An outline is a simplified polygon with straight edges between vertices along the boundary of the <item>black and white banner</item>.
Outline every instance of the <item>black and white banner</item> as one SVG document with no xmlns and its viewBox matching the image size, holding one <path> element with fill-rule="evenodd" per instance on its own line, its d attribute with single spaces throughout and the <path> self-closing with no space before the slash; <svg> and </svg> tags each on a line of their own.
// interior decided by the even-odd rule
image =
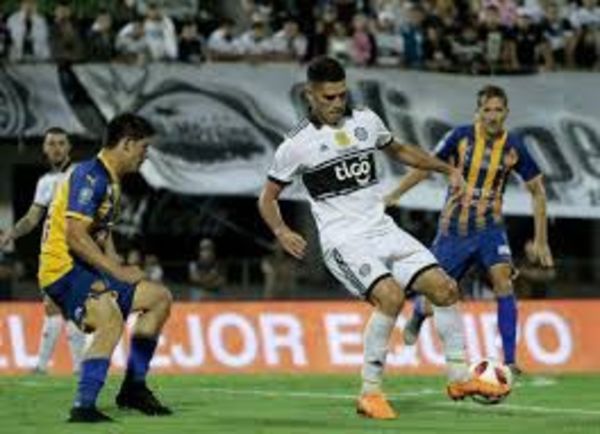
<svg viewBox="0 0 600 434">
<path fill-rule="evenodd" d="M 72 110 L 62 89 L 56 66 L 51 64 L 9 65 L 0 65 L 0 137 L 9 138 L 19 138 L 33 136 L 41 136 L 47 128 L 54 126 L 61 126 L 72 134 L 87 135 L 88 133 Z"/>
<path fill-rule="evenodd" d="M 256 195 L 261 188 L 274 153 L 283 135 L 301 118 L 305 108 L 301 92 L 305 69 L 294 65 L 207 64 L 200 66 L 173 64 L 156 64 L 146 67 L 99 64 L 75 66 L 75 75 L 104 120 L 124 111 L 134 111 L 148 117 L 159 131 L 158 139 L 142 172 L 151 185 L 186 194 Z M 506 87 L 510 100 L 509 127 L 520 131 L 546 176 L 550 216 L 600 218 L 600 119 L 597 114 L 600 97 L 600 77 L 592 73 L 560 73 L 532 76 L 474 77 L 381 69 L 349 69 L 348 76 L 353 102 L 369 106 L 380 115 L 398 139 L 431 149 L 450 127 L 473 121 L 476 91 L 485 84 L 492 83 Z M 48 126 L 58 124 L 73 132 L 97 137 L 99 133 L 82 124 L 64 96 L 54 66 L 11 66 L 0 71 L 0 136 L 34 135 Z M 441 207 L 445 191 L 445 179 L 435 177 L 419 185 L 402 199 L 402 206 L 435 210 Z M 517 181 L 509 183 L 506 193 L 505 211 L 511 214 L 531 214 L 530 195 Z M 406 169 L 383 158 L 382 194 L 394 186 Z M 292 187 L 291 196 L 297 196 L 298 187 Z"/>
</svg>

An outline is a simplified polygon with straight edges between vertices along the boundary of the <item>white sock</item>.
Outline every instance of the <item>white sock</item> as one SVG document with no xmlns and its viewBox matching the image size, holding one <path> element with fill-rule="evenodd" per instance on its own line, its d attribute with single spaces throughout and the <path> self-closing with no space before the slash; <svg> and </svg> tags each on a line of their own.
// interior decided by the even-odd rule
<svg viewBox="0 0 600 434">
<path fill-rule="evenodd" d="M 45 316 L 41 336 L 38 354 L 38 358 L 37 369 L 45 371 L 47 368 L 57 342 L 61 329 L 63 321 L 61 315 L 53 315 L 49 316 Z"/>
<path fill-rule="evenodd" d="M 390 337 L 396 323 L 396 319 L 386 315 L 379 311 L 375 310 L 372 314 L 365 328 L 364 337 L 364 363 L 362 371 L 362 394 L 381 391 L 382 378 L 386 359 Z"/>
<path fill-rule="evenodd" d="M 466 363 L 465 345 L 465 341 L 463 328 L 459 309 L 457 304 L 445 307 L 433 306 L 433 311 L 436 328 L 441 340 L 446 360 L 448 377 L 450 381 L 466 381 L 469 377 L 468 367 Z"/>
<path fill-rule="evenodd" d="M 77 373 L 79 370 L 85 347 L 86 339 L 86 335 L 71 321 L 67 321 L 67 337 L 70 348 L 72 359 L 73 368 L 73 372 Z"/>
</svg>

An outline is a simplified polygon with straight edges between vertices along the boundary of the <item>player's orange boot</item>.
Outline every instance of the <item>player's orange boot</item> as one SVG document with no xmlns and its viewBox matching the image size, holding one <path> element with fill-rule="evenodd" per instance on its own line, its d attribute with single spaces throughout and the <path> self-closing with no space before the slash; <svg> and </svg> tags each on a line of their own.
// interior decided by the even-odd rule
<svg viewBox="0 0 600 434">
<path fill-rule="evenodd" d="M 358 399 L 356 409 L 357 413 L 365 417 L 383 420 L 389 420 L 397 418 L 397 414 L 390 405 L 383 393 L 379 392 L 370 393 L 362 394 Z"/>
<path fill-rule="evenodd" d="M 454 400 L 461 400 L 468 396 L 479 395 L 489 398 L 501 398 L 509 394 L 511 389 L 507 384 L 499 384 L 497 385 L 482 381 L 476 378 L 472 378 L 463 382 L 458 381 L 449 383 L 447 386 L 447 392 L 449 397 Z"/>
</svg>

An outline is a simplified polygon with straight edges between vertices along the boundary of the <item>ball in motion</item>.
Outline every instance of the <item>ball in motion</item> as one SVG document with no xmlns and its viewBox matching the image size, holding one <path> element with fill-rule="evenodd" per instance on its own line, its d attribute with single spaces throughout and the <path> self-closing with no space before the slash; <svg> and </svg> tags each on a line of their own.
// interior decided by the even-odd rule
<svg viewBox="0 0 600 434">
<path fill-rule="evenodd" d="M 512 387 L 513 377 L 509 367 L 500 362 L 489 359 L 485 359 L 470 365 L 470 371 L 472 376 L 482 381 L 497 385 L 503 384 Z M 503 401 L 508 395 L 505 395 L 501 397 L 488 397 L 480 395 L 474 395 L 472 398 L 475 402 L 486 405 L 490 405 L 497 404 Z"/>
</svg>

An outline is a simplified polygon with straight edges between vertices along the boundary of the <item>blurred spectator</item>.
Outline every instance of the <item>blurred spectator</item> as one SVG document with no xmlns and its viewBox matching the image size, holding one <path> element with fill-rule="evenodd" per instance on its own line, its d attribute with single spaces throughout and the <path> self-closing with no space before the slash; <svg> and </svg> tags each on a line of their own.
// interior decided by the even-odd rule
<svg viewBox="0 0 600 434">
<path fill-rule="evenodd" d="M 408 17 L 408 23 L 402 28 L 402 33 L 404 49 L 404 65 L 408 68 L 423 68 L 425 59 L 425 43 L 426 35 L 424 25 L 425 17 L 425 12 L 422 6 L 418 4 L 414 4 L 409 8 Z"/>
<path fill-rule="evenodd" d="M 442 28 L 439 26 L 435 26 L 431 25 L 426 28 L 426 38 L 424 46 L 424 53 L 425 65 L 428 70 L 441 71 L 449 71 L 452 67 L 452 51 L 450 41 L 443 36 Z"/>
<path fill-rule="evenodd" d="M 11 42 L 9 54 L 9 60 L 19 62 L 26 61 L 44 61 L 50 59 L 50 50 L 48 38 L 48 27 L 44 18 L 37 13 L 37 4 L 36 0 L 22 0 L 20 9 L 8 17 L 7 26 L 11 36 Z"/>
<path fill-rule="evenodd" d="M 510 71 L 512 65 L 510 60 L 511 46 L 512 43 L 510 30 L 502 24 L 498 8 L 492 5 L 486 8 L 483 15 L 483 21 L 479 30 L 479 39 L 483 44 L 483 57 L 486 63 L 487 72 L 494 73 Z"/>
<path fill-rule="evenodd" d="M 188 63 L 199 63 L 206 60 L 205 47 L 204 39 L 198 32 L 198 27 L 195 21 L 189 20 L 183 24 L 179 40 L 179 46 L 178 50 L 179 54 L 179 60 Z"/>
<path fill-rule="evenodd" d="M 384 18 L 391 21 L 394 31 L 398 32 L 407 22 L 407 8 L 408 0 L 374 0 L 373 3 L 374 12 L 380 22 Z"/>
<path fill-rule="evenodd" d="M 486 10 L 490 7 L 494 7 L 498 12 L 501 25 L 509 28 L 514 26 L 516 24 L 517 16 L 517 3 L 513 0 L 483 0 L 481 3 L 481 14 L 480 19 L 485 19 Z"/>
<path fill-rule="evenodd" d="M 0 14 L 0 60 L 7 58 L 8 56 L 10 44 L 10 34 L 8 28 L 5 23 L 3 18 Z"/>
<path fill-rule="evenodd" d="M 153 254 L 146 254 L 144 260 L 144 265 L 143 270 L 146 277 L 150 280 L 156 282 L 162 282 L 164 274 L 163 269 L 161 265 L 157 256 Z"/>
<path fill-rule="evenodd" d="M 541 31 L 544 38 L 547 43 L 544 55 L 546 68 L 551 70 L 557 68 L 557 66 L 563 66 L 574 67 L 574 53 L 575 43 L 573 27 L 568 19 L 561 17 L 559 6 L 555 1 L 551 1 L 548 5 L 545 11 L 545 15 L 540 25 Z"/>
<path fill-rule="evenodd" d="M 137 9 L 136 0 L 114 0 L 111 5 L 112 6 L 109 10 L 110 14 L 114 20 L 115 24 L 115 28 L 120 28 L 124 27 L 128 23 L 133 22 L 139 14 Z"/>
<path fill-rule="evenodd" d="M 112 23 L 112 18 L 110 14 L 107 10 L 101 10 L 89 30 L 86 44 L 88 52 L 87 57 L 93 61 L 111 61 L 115 54 L 114 45 L 114 33 Z"/>
<path fill-rule="evenodd" d="M 224 277 L 219 267 L 215 251 L 213 240 L 205 238 L 200 241 L 197 260 L 189 263 L 188 270 L 189 280 L 192 286 L 190 289 L 190 299 L 196 301 L 202 299 L 216 296 L 222 288 L 225 282 Z"/>
<path fill-rule="evenodd" d="M 72 12 L 69 2 L 64 0 L 57 3 L 54 10 L 54 20 L 50 27 L 50 44 L 52 57 L 54 61 L 60 64 L 68 64 L 82 60 L 83 56 L 83 47 L 78 30 L 77 25 L 72 18 Z"/>
<path fill-rule="evenodd" d="M 362 14 L 358 14 L 354 16 L 352 24 L 353 31 L 352 35 L 351 52 L 352 59 L 355 65 L 362 66 L 367 66 L 375 64 L 377 56 L 377 50 L 375 38 L 369 27 L 369 21 L 366 15 Z"/>
<path fill-rule="evenodd" d="M 600 6 L 598 6 L 598 0 L 582 0 L 582 4 L 572 12 L 570 19 L 571 23 L 575 29 L 575 46 L 574 53 L 576 65 L 585 68 L 590 68 L 596 66 L 600 66 Z"/>
<path fill-rule="evenodd" d="M 236 41 L 237 46 L 243 57 L 248 60 L 262 60 L 267 58 L 272 53 L 273 49 L 272 41 L 270 37 L 270 30 L 265 18 L 265 17 L 260 14 L 256 14 L 252 19 L 253 22 L 250 29 L 239 36 Z"/>
<path fill-rule="evenodd" d="M 377 64 L 383 66 L 396 66 L 400 64 L 403 52 L 403 40 L 401 36 L 396 30 L 396 24 L 391 13 L 387 12 L 379 12 L 376 28 L 375 37 L 377 49 Z"/>
<path fill-rule="evenodd" d="M 511 57 L 513 65 L 513 69 L 523 72 L 533 72 L 537 71 L 544 43 L 543 37 L 539 27 L 534 24 L 529 11 L 525 9 L 521 8 L 518 12 L 517 24 L 513 34 L 514 44 L 511 45 L 512 52 Z"/>
<path fill-rule="evenodd" d="M 319 16 L 315 16 L 315 20 L 316 20 L 314 33 L 308 35 L 307 59 L 311 59 L 315 57 L 328 54 L 330 45 L 330 39 L 334 32 L 336 20 L 334 14 L 330 11 Z"/>
<path fill-rule="evenodd" d="M 233 30 L 235 23 L 231 20 L 226 18 L 221 21 L 220 26 L 211 33 L 208 39 L 208 50 L 210 58 L 214 60 L 236 60 L 240 58 L 240 52 L 234 38 Z"/>
<path fill-rule="evenodd" d="M 529 239 L 524 246 L 524 257 L 518 264 L 518 274 L 515 284 L 518 295 L 522 297 L 535 298 L 548 298 L 550 291 L 550 283 L 556 278 L 556 272 L 554 268 L 549 268 L 543 267 L 537 262 L 537 258 L 533 250 L 533 242 Z"/>
<path fill-rule="evenodd" d="M 138 17 L 132 22 L 124 26 L 117 35 L 115 44 L 117 53 L 120 59 L 128 63 L 143 64 L 150 58 L 150 49 L 145 35 L 144 24 L 144 20 L 142 17 Z"/>
<path fill-rule="evenodd" d="M 172 20 L 167 16 L 163 12 L 156 3 L 148 3 L 147 6 L 144 25 L 145 36 L 149 47 L 151 60 L 155 61 L 176 60 L 178 56 L 177 36 L 175 31 L 175 27 Z"/>
<path fill-rule="evenodd" d="M 346 27 L 340 22 L 335 22 L 333 26 L 333 30 L 328 39 L 328 55 L 333 57 L 343 63 L 348 63 L 351 59 L 351 41 L 347 33 Z"/>
<path fill-rule="evenodd" d="M 306 56 L 307 48 L 307 42 L 306 38 L 301 32 L 297 21 L 292 18 L 287 18 L 285 21 L 281 30 L 274 34 L 271 41 L 273 53 L 277 60 L 300 61 Z"/>
<path fill-rule="evenodd" d="M 280 243 L 276 242 L 273 247 L 272 253 L 264 257 L 261 262 L 261 268 L 264 280 L 264 299 L 275 299 L 290 298 L 294 296 L 295 292 L 297 273 L 297 265 L 294 259 L 287 254 L 283 249 Z"/>
<path fill-rule="evenodd" d="M 465 23 L 460 32 L 451 42 L 451 47 L 453 63 L 458 72 L 476 74 L 482 71 L 485 67 L 483 44 L 479 39 L 477 28 L 470 22 Z"/>
</svg>

